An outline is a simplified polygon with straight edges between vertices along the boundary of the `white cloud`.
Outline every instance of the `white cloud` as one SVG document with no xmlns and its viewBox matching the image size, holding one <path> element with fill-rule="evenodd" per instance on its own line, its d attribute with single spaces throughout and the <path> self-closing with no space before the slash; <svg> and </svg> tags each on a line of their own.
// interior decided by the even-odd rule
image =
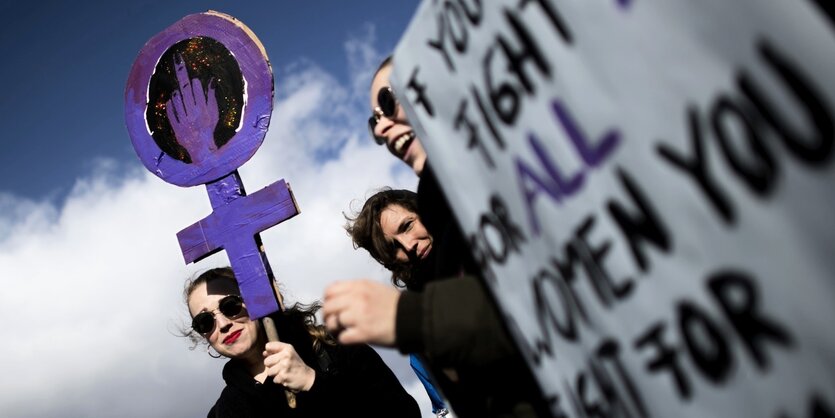
<svg viewBox="0 0 835 418">
<path fill-rule="evenodd" d="M 184 266 L 175 233 L 211 212 L 204 187 L 184 189 L 167 184 L 144 170 L 139 164 L 101 161 L 87 177 L 80 179 L 63 204 L 27 201 L 0 194 L 0 269 L 3 287 L 0 297 L 0 311 L 7 322 L 0 357 L 0 409 L 4 416 L 29 417 L 52 416 L 204 416 L 222 388 L 221 362 L 199 351 L 188 351 L 189 343 L 173 334 L 187 315 L 181 299 L 182 282 L 196 271 L 228 263 L 222 252 L 192 266 Z M 363 121 L 367 118 L 367 75 L 376 67 L 372 28 L 364 38 L 347 42 L 352 75 L 347 86 L 309 62 L 277 71 L 277 101 L 268 136 L 256 156 L 239 171 L 250 194 L 283 177 L 292 185 L 302 214 L 261 234 L 269 259 L 290 300 L 310 301 L 319 297 L 329 281 L 370 276 L 387 282 L 387 274 L 362 251 L 354 251 L 342 226 L 351 201 L 360 202 L 374 189 L 387 185 L 414 189 L 416 181 L 411 173 L 368 139 Z M 428 400 L 404 360 L 391 352 L 382 353 L 428 412 Z"/>
</svg>

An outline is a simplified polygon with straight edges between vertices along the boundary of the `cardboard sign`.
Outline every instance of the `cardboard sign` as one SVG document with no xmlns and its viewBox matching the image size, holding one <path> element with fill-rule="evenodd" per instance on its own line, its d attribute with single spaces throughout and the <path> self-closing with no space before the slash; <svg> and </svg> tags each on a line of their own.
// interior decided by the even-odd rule
<svg viewBox="0 0 835 418">
<path fill-rule="evenodd" d="M 556 1 L 540 0 L 424 1 L 394 54 L 393 87 L 415 128 L 514 337 L 559 417 L 835 417 L 835 197 L 835 29 L 832 6 L 824 2 L 638 0 Z"/>
<path fill-rule="evenodd" d="M 231 16 L 211 11 L 187 16 L 155 36 L 144 46 L 131 69 L 125 94 L 127 127 L 135 150 L 147 169 L 169 183 L 186 187 L 205 183 L 214 212 L 177 234 L 186 263 L 195 262 L 221 250 L 226 250 L 250 317 L 256 319 L 280 310 L 272 282 L 272 273 L 259 236 L 260 232 L 296 215 L 299 211 L 289 186 L 280 180 L 251 195 L 247 195 L 237 169 L 253 155 L 261 144 L 268 128 L 272 109 L 273 87 L 272 72 L 263 46 L 249 29 Z"/>
<path fill-rule="evenodd" d="M 234 171 L 250 158 L 260 146 L 268 128 L 272 109 L 273 77 L 263 46 L 246 26 L 230 16 L 211 11 L 187 16 L 148 41 L 139 54 L 130 72 L 125 95 L 126 107 L 126 122 L 133 146 L 146 168 L 167 182 L 185 187 L 208 183 Z M 182 103 L 196 97 L 203 99 L 192 104 L 196 109 L 216 112 L 211 120 L 188 119 L 188 112 L 182 112 L 180 122 L 174 107 L 174 122 L 167 116 L 172 107 L 167 103 Z M 213 98 L 213 106 L 206 106 L 205 101 Z M 195 107 L 203 101 L 202 109 Z M 193 117 L 203 112 L 192 112 Z"/>
</svg>

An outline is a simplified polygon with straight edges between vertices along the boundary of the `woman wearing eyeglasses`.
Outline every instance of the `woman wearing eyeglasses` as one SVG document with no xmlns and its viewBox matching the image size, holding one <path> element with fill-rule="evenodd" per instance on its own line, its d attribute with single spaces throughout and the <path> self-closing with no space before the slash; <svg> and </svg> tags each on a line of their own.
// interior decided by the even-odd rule
<svg viewBox="0 0 835 418">
<path fill-rule="evenodd" d="M 186 283 L 185 297 L 192 320 L 192 331 L 187 333 L 195 342 L 203 340 L 221 355 L 230 359 L 223 368 L 223 376 L 226 386 L 209 413 L 208 417 L 314 417 L 366 415 L 420 417 L 418 406 L 374 350 L 365 345 L 347 346 L 338 345 L 322 326 L 315 324 L 316 303 L 309 308 L 297 304 L 283 312 L 271 315 L 276 324 L 282 342 L 268 342 L 260 323 L 249 318 L 231 268 L 215 268 Z M 285 390 L 296 393 L 296 408 L 289 408 Z"/>
<path fill-rule="evenodd" d="M 391 57 L 387 57 L 381 64 L 373 79 L 371 88 L 372 92 L 372 114 L 368 121 L 370 134 L 374 138 L 378 145 L 386 145 L 391 154 L 404 162 L 412 168 L 416 175 L 420 177 L 426 161 L 426 153 L 420 141 L 416 136 L 402 108 L 398 103 L 390 86 L 389 81 L 392 68 Z"/>
<path fill-rule="evenodd" d="M 379 145 L 385 145 L 390 153 L 411 167 L 419 178 L 417 214 L 432 238 L 432 260 L 420 266 L 421 276 L 412 278 L 420 283 L 422 289 L 411 289 L 401 292 L 368 280 L 338 282 L 326 288 L 324 308 L 325 321 L 329 329 L 340 329 L 339 339 L 341 343 L 368 343 L 395 347 L 404 353 L 419 353 L 424 356 L 457 415 L 463 417 L 549 417 L 551 413 L 527 365 L 512 342 L 494 302 L 484 287 L 479 268 L 469 252 L 467 243 L 453 218 L 451 211 L 427 160 L 427 156 L 389 82 L 392 66 L 390 58 L 382 62 L 373 79 L 371 89 L 371 116 L 368 121 L 370 133 Z"/>
</svg>

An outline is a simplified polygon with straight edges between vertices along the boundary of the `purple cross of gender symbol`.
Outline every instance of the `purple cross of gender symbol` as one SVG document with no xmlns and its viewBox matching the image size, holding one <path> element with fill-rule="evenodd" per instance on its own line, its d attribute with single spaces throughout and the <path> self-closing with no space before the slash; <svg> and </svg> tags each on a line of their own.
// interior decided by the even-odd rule
<svg viewBox="0 0 835 418">
<path fill-rule="evenodd" d="M 210 215 L 181 231 L 177 235 L 186 263 L 196 262 L 222 249 L 226 251 L 251 318 L 258 319 L 280 310 L 272 283 L 272 273 L 258 234 L 263 231 L 299 213 L 292 192 L 282 179 L 253 194 L 247 195 L 237 171 L 256 151 L 263 141 L 270 121 L 273 95 L 273 76 L 263 46 L 248 28 L 230 16 L 211 11 L 187 16 L 150 39 L 140 52 L 130 72 L 126 90 L 126 122 L 133 146 L 146 168 L 167 182 L 184 187 L 205 184 L 213 210 Z"/>
</svg>

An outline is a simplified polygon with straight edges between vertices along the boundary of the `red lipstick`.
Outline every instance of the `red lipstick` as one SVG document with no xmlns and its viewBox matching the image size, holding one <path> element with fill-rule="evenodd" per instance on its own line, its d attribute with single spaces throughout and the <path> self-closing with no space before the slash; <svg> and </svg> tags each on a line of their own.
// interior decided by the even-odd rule
<svg viewBox="0 0 835 418">
<path fill-rule="evenodd" d="M 242 330 L 238 330 L 233 332 L 223 339 L 223 343 L 227 345 L 233 344 L 236 340 L 240 337 Z"/>
</svg>

